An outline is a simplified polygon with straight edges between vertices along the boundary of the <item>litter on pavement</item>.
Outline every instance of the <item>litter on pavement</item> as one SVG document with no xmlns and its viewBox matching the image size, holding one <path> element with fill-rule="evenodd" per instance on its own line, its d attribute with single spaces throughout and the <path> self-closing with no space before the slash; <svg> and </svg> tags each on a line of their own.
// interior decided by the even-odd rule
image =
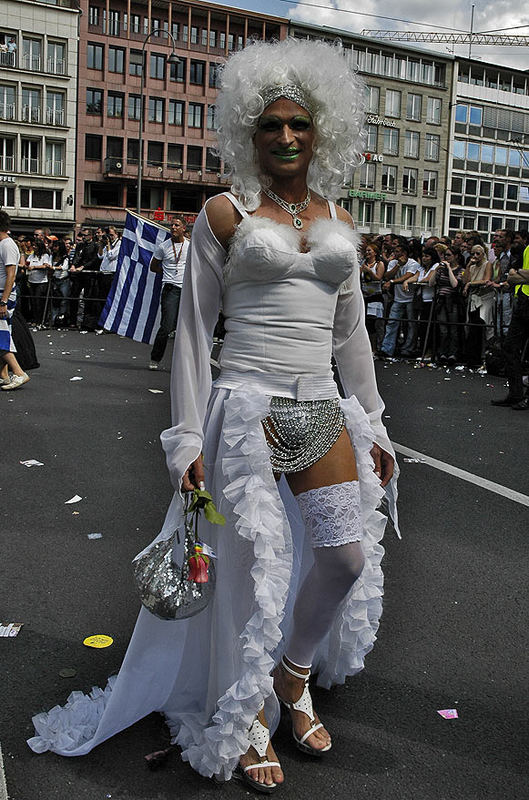
<svg viewBox="0 0 529 800">
<path fill-rule="evenodd" d="M 43 462 L 40 462 L 34 459 L 28 459 L 30 460 L 20 461 L 20 465 L 21 464 L 27 467 L 40 466 L 44 466 Z"/>
<path fill-rule="evenodd" d="M 24 623 L 17 623 L 16 622 L 4 624 L 0 623 L 0 637 L 9 638 L 13 638 L 17 636 L 19 632 Z"/>
<path fill-rule="evenodd" d="M 76 503 L 82 500 L 82 497 L 81 497 L 77 494 L 75 495 L 67 501 L 65 501 L 65 504 L 71 504 Z"/>
<path fill-rule="evenodd" d="M 445 709 L 441 710 L 438 710 L 437 713 L 445 719 L 457 719 L 458 717 L 458 713 L 457 709 Z"/>
</svg>

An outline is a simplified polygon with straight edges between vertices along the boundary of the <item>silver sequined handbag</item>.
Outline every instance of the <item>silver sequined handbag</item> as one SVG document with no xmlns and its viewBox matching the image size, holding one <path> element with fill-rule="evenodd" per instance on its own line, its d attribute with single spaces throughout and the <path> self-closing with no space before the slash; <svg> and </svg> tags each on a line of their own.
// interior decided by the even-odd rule
<svg viewBox="0 0 529 800">
<path fill-rule="evenodd" d="M 208 575 L 207 582 L 199 583 L 189 579 L 190 568 L 189 561 L 192 557 L 198 544 L 197 529 L 198 506 L 193 510 L 187 502 L 184 517 L 184 541 L 182 566 L 173 560 L 173 550 L 175 542 L 179 545 L 180 539 L 178 531 L 168 539 L 157 543 L 149 551 L 133 562 L 133 569 L 142 604 L 154 615 L 165 620 L 179 620 L 189 618 L 199 613 L 207 606 L 213 595 L 215 586 L 215 571 L 213 559 L 209 559 L 207 571 Z M 209 519 L 218 524 L 224 524 L 224 518 L 215 511 L 212 501 L 204 500 L 211 503 L 215 515 L 223 520 Z M 195 496 L 208 494 L 204 492 L 195 492 Z"/>
</svg>

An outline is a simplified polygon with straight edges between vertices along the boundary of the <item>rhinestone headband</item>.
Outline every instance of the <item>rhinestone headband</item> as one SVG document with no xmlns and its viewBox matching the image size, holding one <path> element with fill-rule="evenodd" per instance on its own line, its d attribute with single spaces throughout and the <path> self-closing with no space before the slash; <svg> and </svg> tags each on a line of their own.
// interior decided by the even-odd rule
<svg viewBox="0 0 529 800">
<path fill-rule="evenodd" d="M 302 89 L 296 85 L 290 84 L 289 85 L 275 86 L 269 87 L 262 92 L 262 95 L 265 108 L 278 99 L 282 97 L 291 100 L 306 110 L 312 115 L 314 110 L 314 104 L 310 99 L 308 95 L 304 93 Z"/>
</svg>

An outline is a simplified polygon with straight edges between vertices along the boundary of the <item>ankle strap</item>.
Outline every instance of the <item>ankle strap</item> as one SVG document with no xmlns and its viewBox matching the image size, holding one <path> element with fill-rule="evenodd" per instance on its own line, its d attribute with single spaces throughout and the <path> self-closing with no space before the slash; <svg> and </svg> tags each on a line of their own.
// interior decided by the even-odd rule
<svg viewBox="0 0 529 800">
<path fill-rule="evenodd" d="M 296 677 L 307 681 L 310 676 L 311 672 L 310 671 L 310 667 L 307 667 L 308 671 L 307 673 L 300 673 L 291 668 L 286 662 L 284 656 L 282 656 L 281 661 L 282 666 L 287 672 Z M 299 664 L 294 666 L 300 666 Z M 302 668 L 304 667 L 299 667 Z"/>
</svg>

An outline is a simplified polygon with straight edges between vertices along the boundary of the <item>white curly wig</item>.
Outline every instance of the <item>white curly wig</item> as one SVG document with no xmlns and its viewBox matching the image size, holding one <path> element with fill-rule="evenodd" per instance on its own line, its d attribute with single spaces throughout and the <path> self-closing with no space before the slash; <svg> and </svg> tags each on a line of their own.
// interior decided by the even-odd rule
<svg viewBox="0 0 529 800">
<path fill-rule="evenodd" d="M 261 188 L 267 185 L 267 177 L 260 174 L 253 139 L 259 118 L 264 110 L 263 95 L 274 86 L 297 85 L 308 98 L 314 110 L 312 114 L 315 134 L 314 152 L 308 175 L 309 187 L 329 199 L 336 199 L 348 171 L 360 163 L 363 140 L 362 133 L 364 114 L 364 85 L 361 79 L 350 67 L 340 43 L 328 44 L 322 41 L 288 39 L 272 43 L 254 42 L 230 57 L 221 72 L 221 88 L 216 101 L 218 120 L 218 151 L 233 182 L 232 189 L 240 198 L 247 210 L 252 211 L 259 207 Z"/>
</svg>

